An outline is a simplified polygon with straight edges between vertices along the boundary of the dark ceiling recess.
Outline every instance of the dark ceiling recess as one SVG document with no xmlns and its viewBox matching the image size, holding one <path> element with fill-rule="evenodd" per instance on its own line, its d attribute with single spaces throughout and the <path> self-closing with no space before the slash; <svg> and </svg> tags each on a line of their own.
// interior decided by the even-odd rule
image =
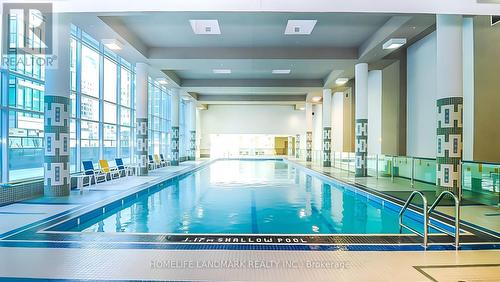
<svg viewBox="0 0 500 282">
<path fill-rule="evenodd" d="M 497 16 L 491 16 L 491 25 L 493 25 L 497 24 L 500 20 L 500 15 L 495 15 Z"/>
</svg>

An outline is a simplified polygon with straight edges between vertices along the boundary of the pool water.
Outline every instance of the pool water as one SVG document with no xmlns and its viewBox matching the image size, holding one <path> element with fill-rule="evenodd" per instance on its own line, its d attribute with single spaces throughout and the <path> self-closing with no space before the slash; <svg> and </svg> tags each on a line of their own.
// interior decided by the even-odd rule
<svg viewBox="0 0 500 282">
<path fill-rule="evenodd" d="M 280 160 L 222 160 L 210 164 L 152 194 L 144 196 L 128 206 L 107 213 L 75 227 L 72 231 L 97 232 L 206 234 L 399 234 L 398 213 L 394 207 L 390 208 L 343 187 L 337 183 L 324 182 L 321 178 L 309 175 L 303 170 Z M 405 222 L 409 225 L 421 230 L 422 224 L 406 217 Z"/>
</svg>

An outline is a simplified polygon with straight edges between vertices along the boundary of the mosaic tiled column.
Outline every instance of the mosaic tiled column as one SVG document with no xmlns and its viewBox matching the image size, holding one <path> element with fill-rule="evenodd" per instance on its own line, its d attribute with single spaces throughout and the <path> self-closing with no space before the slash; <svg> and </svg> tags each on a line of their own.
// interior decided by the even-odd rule
<svg viewBox="0 0 500 282">
<path fill-rule="evenodd" d="M 70 63 L 69 52 L 69 48 L 70 24 L 61 17 L 55 17 L 53 32 L 58 36 L 57 42 L 54 42 L 54 55 L 58 59 L 46 71 L 46 79 L 44 101 L 44 189 L 44 195 L 53 197 L 64 196 L 68 196 L 70 192 L 71 181 L 70 176 L 70 146 L 69 142 L 70 124 L 70 85 L 68 77 Z M 17 160 L 9 160 L 14 163 Z"/>
<path fill-rule="evenodd" d="M 324 127 L 323 130 L 323 166 L 326 167 L 331 167 L 331 127 Z"/>
<path fill-rule="evenodd" d="M 171 151 L 172 157 L 171 164 L 175 166 L 179 165 L 179 127 L 177 126 L 172 126 L 171 143 Z"/>
<path fill-rule="evenodd" d="M 141 118 L 137 117 L 136 120 L 136 152 L 135 152 L 137 160 L 138 170 L 136 173 L 138 175 L 142 175 L 143 176 L 148 174 L 148 118 Z"/>
<path fill-rule="evenodd" d="M 137 63 L 136 66 L 136 125 L 136 149 L 135 151 L 137 167 L 136 175 L 142 176 L 146 176 L 148 173 L 148 112 L 148 65 L 141 63 Z"/>
<path fill-rule="evenodd" d="M 367 134 L 368 126 L 368 119 L 356 119 L 355 142 L 355 176 L 367 176 L 367 144 L 368 132 Z"/>
<path fill-rule="evenodd" d="M 49 95 L 46 94 L 44 98 L 45 102 L 45 118 L 44 131 L 45 145 L 44 168 L 44 195 L 49 196 L 65 196 L 69 195 L 70 188 L 69 149 L 69 139 L 70 123 L 69 119 L 70 113 L 70 98 L 61 96 Z"/>
<path fill-rule="evenodd" d="M 439 188 L 457 193 L 460 185 L 461 179 L 462 140 L 462 121 L 463 97 L 451 97 L 437 100 L 437 132 L 436 179 L 436 184 Z"/>
<path fill-rule="evenodd" d="M 312 160 L 312 150 L 313 142 L 312 138 L 313 120 L 313 108 L 311 103 L 306 103 L 305 111 L 306 117 L 306 157 L 305 155 L 306 162 L 311 162 Z"/>
<path fill-rule="evenodd" d="M 195 160 L 196 148 L 196 131 L 192 130 L 191 132 L 190 130 L 190 145 L 189 160 Z"/>
<path fill-rule="evenodd" d="M 323 92 L 322 116 L 323 132 L 323 142 L 322 146 L 323 158 L 323 167 L 331 167 L 331 144 L 332 140 L 331 135 L 332 132 L 331 127 L 331 115 L 332 97 L 332 93 L 331 89 L 324 89 Z"/>
<path fill-rule="evenodd" d="M 171 141 L 171 156 L 172 154 L 171 164 L 175 166 L 179 166 L 179 112 L 180 102 L 179 89 L 173 89 L 171 97 L 171 122 L 172 126 Z"/>
<path fill-rule="evenodd" d="M 307 162 L 311 162 L 312 160 L 312 131 L 308 131 L 307 133 L 306 131 L 306 160 Z"/>
<path fill-rule="evenodd" d="M 368 65 L 365 63 L 355 64 L 355 118 L 356 122 L 355 127 L 355 177 L 363 177 L 367 176 L 367 165 L 368 119 Z"/>
<path fill-rule="evenodd" d="M 436 27 L 437 39 L 436 43 L 437 57 L 436 61 L 437 73 L 437 95 L 436 104 L 437 108 L 436 155 L 436 177 L 437 193 L 443 190 L 451 191 L 458 195 L 461 184 L 461 168 L 463 132 L 462 122 L 463 116 L 463 71 L 462 62 L 463 58 L 462 47 L 462 16 L 456 15 L 436 15 Z"/>
<path fill-rule="evenodd" d="M 295 158 L 299 159 L 300 157 L 300 134 L 298 134 L 296 135 L 295 144 Z"/>
</svg>

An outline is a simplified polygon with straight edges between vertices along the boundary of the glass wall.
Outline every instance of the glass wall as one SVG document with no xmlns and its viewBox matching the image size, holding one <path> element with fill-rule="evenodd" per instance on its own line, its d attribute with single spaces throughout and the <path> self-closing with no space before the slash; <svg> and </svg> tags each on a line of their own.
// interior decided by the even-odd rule
<svg viewBox="0 0 500 282">
<path fill-rule="evenodd" d="M 70 43 L 70 86 L 71 108 L 70 131 L 70 158 L 71 172 L 81 171 L 81 162 L 86 159 L 96 162 L 100 159 L 106 159 L 113 162 L 115 157 L 122 157 L 126 163 L 134 162 L 135 110 L 135 76 L 133 66 L 76 26 L 72 25 Z M 44 105 L 45 69 L 43 64 L 36 64 L 37 56 L 30 54 L 18 54 L 16 48 L 24 31 L 18 27 L 16 15 L 9 17 L 8 55 L 16 63 L 0 70 L 1 94 L 0 105 L 1 121 L 0 126 L 1 148 L 0 153 L 1 159 L 0 182 L 10 182 L 43 176 L 44 143 Z M 171 105 L 171 95 L 170 90 L 149 78 L 149 114 L 150 152 L 157 154 L 163 153 L 166 158 L 170 158 Z M 186 147 L 189 140 L 185 140 L 181 146 Z"/>
<path fill-rule="evenodd" d="M 2 92 L 2 137 L 6 142 L 7 158 L 7 165 L 8 169 L 2 172 L 2 181 L 14 181 L 26 178 L 39 177 L 43 175 L 43 160 L 44 116 L 43 112 L 44 104 L 44 90 L 45 68 L 42 60 L 38 60 L 38 55 L 27 53 L 19 53 L 17 48 L 23 44 L 24 34 L 23 14 L 12 13 L 8 19 L 9 31 L 7 46 L 7 55 L 10 59 L 7 68 L 2 71 Z M 41 47 L 41 43 L 34 42 L 33 46 Z M 35 35 L 28 40 L 40 40 Z"/>
<path fill-rule="evenodd" d="M 154 81 L 150 78 L 148 78 L 148 94 L 149 102 L 148 100 L 149 142 L 149 149 L 148 147 L 149 154 L 163 154 L 165 158 L 170 159 L 171 152 L 170 151 L 171 117 L 171 92 L 165 87 L 160 85 L 158 82 Z"/>
<path fill-rule="evenodd" d="M 115 157 L 122 157 L 125 163 L 132 163 L 133 151 L 134 117 L 135 113 L 134 98 L 133 70 L 131 64 L 107 49 L 101 44 L 76 26 L 72 26 L 71 43 L 71 99 L 72 103 L 71 138 L 71 172 L 79 171 L 81 161 L 88 160 L 96 162 L 100 159 L 105 159 L 113 162 Z"/>
</svg>

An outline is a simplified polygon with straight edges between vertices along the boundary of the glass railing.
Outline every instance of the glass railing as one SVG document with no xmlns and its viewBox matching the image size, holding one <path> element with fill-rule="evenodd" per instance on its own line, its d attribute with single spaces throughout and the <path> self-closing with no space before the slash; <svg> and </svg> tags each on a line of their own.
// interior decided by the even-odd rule
<svg viewBox="0 0 500 282">
<path fill-rule="evenodd" d="M 414 189 L 427 189 L 431 186 L 421 186 L 426 184 L 435 185 L 436 181 L 436 160 L 430 158 L 406 156 L 395 156 L 379 154 L 379 155 L 367 155 L 367 164 L 368 176 L 380 178 L 401 178 L 410 180 L 411 186 L 416 182 L 425 183 Z M 479 203 L 490 206 L 499 206 L 500 196 L 500 163 L 488 163 L 482 162 L 462 161 L 462 191 L 463 199 L 472 203 Z M 335 168 L 355 173 L 355 154 L 352 152 L 331 152 L 331 166 Z M 321 150 L 312 150 L 312 163 L 318 165 L 322 164 L 323 155 Z M 305 161 L 306 150 L 299 150 L 299 160 Z"/>
<path fill-rule="evenodd" d="M 468 161 L 462 161 L 462 196 L 465 201 L 477 202 L 491 206 L 499 206 L 500 194 L 500 163 L 483 163 Z"/>
</svg>

